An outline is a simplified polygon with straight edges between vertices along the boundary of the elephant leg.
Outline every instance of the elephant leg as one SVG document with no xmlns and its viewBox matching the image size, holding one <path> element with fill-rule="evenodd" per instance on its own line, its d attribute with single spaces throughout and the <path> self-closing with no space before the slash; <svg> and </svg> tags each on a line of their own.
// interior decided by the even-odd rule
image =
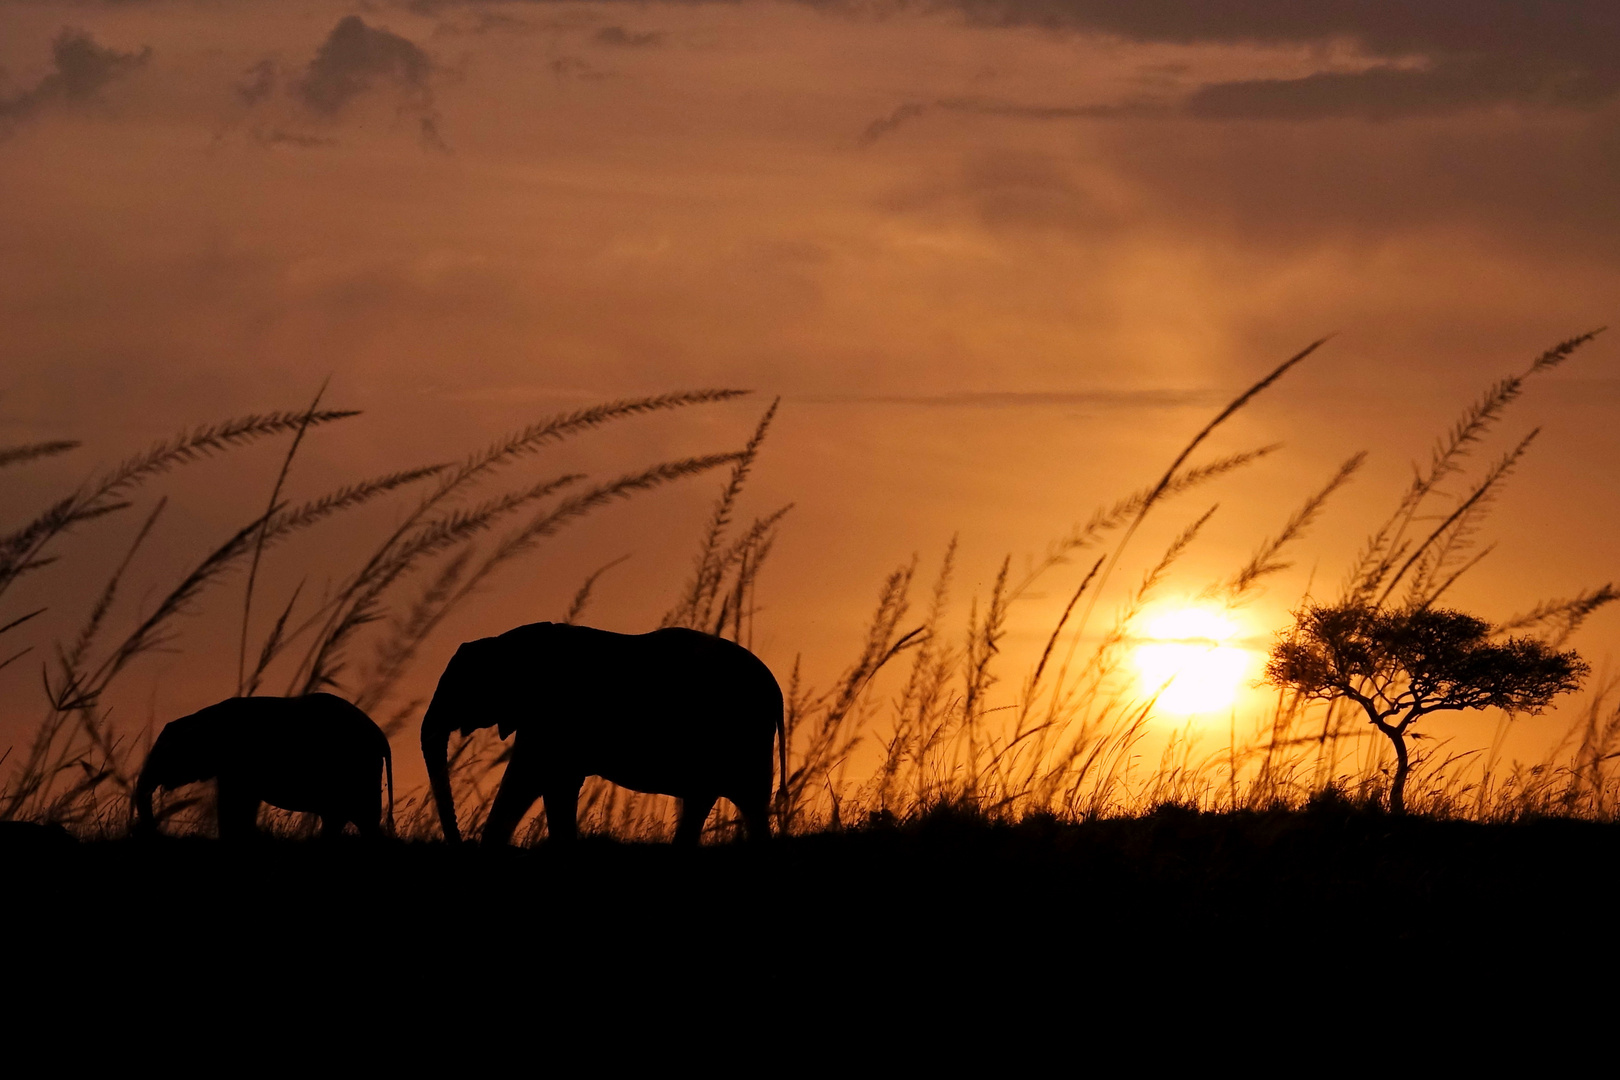
<svg viewBox="0 0 1620 1080">
<path fill-rule="evenodd" d="M 754 844 L 770 839 L 769 810 L 769 796 L 762 798 L 732 799 L 743 816 L 746 824 L 746 834 L 749 842 Z"/>
<path fill-rule="evenodd" d="M 362 805 L 350 817 L 362 837 L 368 840 L 376 840 L 382 836 L 382 828 L 380 822 L 380 816 L 375 807 L 369 808 Z"/>
<path fill-rule="evenodd" d="M 517 825 L 541 792 L 539 781 L 524 765 L 519 754 L 515 751 L 498 791 L 483 830 L 481 844 L 499 846 L 508 844 Z"/>
<path fill-rule="evenodd" d="M 718 796 L 708 794 L 682 798 L 678 823 L 673 843 L 682 846 L 695 846 L 699 843 L 704 826 Z"/>
<path fill-rule="evenodd" d="M 543 794 L 544 807 L 547 815 L 547 826 L 550 839 L 557 842 L 570 843 L 577 839 L 578 825 L 577 820 L 579 791 L 582 785 L 582 779 L 546 784 Z"/>
<path fill-rule="evenodd" d="M 219 836 L 221 840 L 237 840 L 253 836 L 256 830 L 256 821 L 260 800 L 250 790 L 222 778 L 218 781 L 216 798 Z"/>
<path fill-rule="evenodd" d="M 366 787 L 356 801 L 357 812 L 354 820 L 362 836 L 370 840 L 378 840 L 385 836 L 384 820 L 392 827 L 391 807 L 383 791 L 391 789 L 391 776 L 392 768 L 390 759 L 387 769 L 388 789 L 384 788 L 385 770 L 381 762 L 370 763 L 366 771 Z"/>
<path fill-rule="evenodd" d="M 361 837 L 370 841 L 382 837 L 380 789 L 382 778 L 382 768 L 380 762 L 373 760 L 356 766 L 345 775 L 341 793 L 334 795 L 334 808 L 338 816 L 335 827 L 340 832 L 346 823 L 352 823 Z"/>
</svg>

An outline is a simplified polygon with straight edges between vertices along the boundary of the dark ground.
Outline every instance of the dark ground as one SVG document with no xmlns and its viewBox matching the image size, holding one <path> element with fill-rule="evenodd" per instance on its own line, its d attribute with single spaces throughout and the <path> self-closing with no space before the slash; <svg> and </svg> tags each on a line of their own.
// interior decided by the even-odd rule
<svg viewBox="0 0 1620 1080">
<path fill-rule="evenodd" d="M 944 813 L 916 823 L 690 851 L 586 840 L 574 850 L 492 851 L 436 844 L 265 841 L 234 846 L 198 839 L 51 844 L 38 837 L 0 837 L 5 876 L 0 908 L 10 982 L 83 979 L 140 1007 L 198 994 L 246 992 L 290 1007 L 335 1002 L 434 1016 L 448 999 L 459 1013 L 498 1020 L 563 998 L 611 1009 L 826 1007 L 841 1025 L 890 1016 L 899 1002 L 939 1017 L 1027 1000 L 1046 1007 L 1143 1000 L 1213 1003 L 1258 986 L 1274 997 L 1261 1011 L 1377 991 L 1394 1007 L 1430 1013 L 1444 1003 L 1555 996 L 1592 977 L 1616 987 L 1614 916 L 1620 873 L 1620 825 L 1558 820 L 1492 825 L 1413 819 L 1339 807 L 1316 811 L 1211 815 L 1169 809 L 1143 818 L 1075 824 L 1039 820 L 999 827 Z"/>
</svg>

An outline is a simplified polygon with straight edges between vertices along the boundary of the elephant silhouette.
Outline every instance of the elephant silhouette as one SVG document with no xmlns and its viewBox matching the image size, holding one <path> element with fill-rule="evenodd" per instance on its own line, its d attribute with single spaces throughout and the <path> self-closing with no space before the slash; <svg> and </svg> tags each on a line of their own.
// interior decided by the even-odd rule
<svg viewBox="0 0 1620 1080">
<path fill-rule="evenodd" d="M 360 708 L 332 694 L 318 693 L 295 697 L 244 697 L 228 699 L 166 724 L 155 740 L 136 782 L 137 833 L 154 832 L 153 795 L 158 788 L 172 788 L 216 778 L 219 835 L 224 840 L 253 834 L 261 801 L 286 810 L 314 812 L 321 818 L 322 836 L 335 835 L 350 821 L 367 837 L 379 836 L 379 784 L 386 769 L 388 829 L 393 832 L 393 780 L 391 750 L 386 735 Z"/>
<path fill-rule="evenodd" d="M 507 768 L 481 836 L 485 844 L 505 845 L 536 797 L 543 799 L 551 837 L 564 842 L 577 835 L 577 799 L 585 777 L 595 775 L 634 790 L 677 796 L 682 802 L 675 843 L 695 845 L 714 802 L 724 796 L 742 812 L 750 840 L 768 838 L 773 739 L 778 740 L 782 777 L 787 773 L 782 691 L 768 666 L 739 644 L 689 629 L 671 628 L 630 636 L 577 625 L 538 623 L 461 645 L 442 674 L 421 726 L 421 743 L 445 839 L 460 842 L 447 759 L 449 735 L 497 725 L 502 739 L 516 732 Z"/>
</svg>

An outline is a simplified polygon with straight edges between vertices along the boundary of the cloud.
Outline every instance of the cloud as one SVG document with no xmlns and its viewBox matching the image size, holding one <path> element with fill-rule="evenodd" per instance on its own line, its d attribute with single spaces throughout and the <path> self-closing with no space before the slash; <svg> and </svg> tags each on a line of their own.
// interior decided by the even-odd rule
<svg viewBox="0 0 1620 1080">
<path fill-rule="evenodd" d="M 1352 4 L 1332 0 L 974 0 L 899 0 L 899 7 L 958 11 L 973 25 L 1107 34 L 1138 43 L 1261 45 L 1352 43 L 1376 62 L 1365 71 L 1320 73 L 1300 78 L 1212 83 L 1191 94 L 1186 111 L 1203 118 L 1306 119 L 1341 115 L 1381 119 L 1503 105 L 1589 109 L 1620 97 L 1620 6 L 1609 0 L 1571 0 L 1553 5 L 1526 0 L 1366 0 Z"/>
<path fill-rule="evenodd" d="M 1110 104 L 1064 105 L 1029 105 L 975 97 L 955 97 L 937 99 L 927 103 L 916 102 L 903 104 L 887 114 L 872 121 L 859 136 L 858 145 L 866 147 L 931 112 L 950 112 L 1029 120 L 1104 119 L 1161 115 L 1167 115 L 1170 111 L 1167 105 L 1145 101 Z"/>
<path fill-rule="evenodd" d="M 0 100 L 0 137 L 7 133 L 12 125 L 58 103 L 79 104 L 95 101 L 105 87 L 145 64 L 152 54 L 149 46 L 136 53 L 127 53 L 98 45 L 92 36 L 83 30 L 67 27 L 60 32 L 52 44 L 53 69 L 32 88 L 13 98 Z"/>
<path fill-rule="evenodd" d="M 867 146 L 892 133 L 911 121 L 920 117 L 929 112 L 932 105 L 912 102 L 900 105 L 889 113 L 872 121 L 863 131 L 858 141 L 861 146 Z"/>
<path fill-rule="evenodd" d="M 235 88 L 236 100 L 246 111 L 250 133 L 261 144 L 310 149 L 336 145 L 335 138 L 293 130 L 313 122 L 336 122 L 358 101 L 381 90 L 392 91 L 399 114 L 414 120 L 423 144 L 436 150 L 448 150 L 440 130 L 432 82 L 434 64 L 426 52 L 413 42 L 384 28 L 368 26 L 360 17 L 350 15 L 338 21 L 301 74 L 286 73 L 275 59 L 267 58 L 249 68 Z"/>
<path fill-rule="evenodd" d="M 1354 46 L 1370 63 L 1365 71 L 1323 72 L 1302 77 L 1215 82 L 1191 91 L 1183 113 L 1201 119 L 1303 120 L 1333 117 L 1358 117 L 1377 120 L 1505 106 L 1568 109 L 1594 109 L 1620 97 L 1620 5 L 1611 0 L 1337 0 L 799 0 L 808 6 L 860 18 L 881 18 L 897 12 L 959 14 L 970 26 L 1104 35 L 1131 42 L 1175 45 Z M 928 110 L 947 109 L 1040 119 L 1064 119 L 1062 107 L 1016 106 L 1000 112 L 934 103 L 905 105 L 893 117 L 876 120 L 861 141 L 870 142 Z M 655 45 L 655 36 L 608 25 L 594 35 L 598 45 Z M 1074 116 L 1103 115 L 1078 109 Z"/>
<path fill-rule="evenodd" d="M 1601 74 L 1540 64 L 1508 64 L 1495 60 L 1446 60 L 1419 70 L 1382 64 L 1360 72 L 1325 72 L 1294 79 L 1236 81 L 1206 85 L 1186 99 L 1185 111 L 1199 118 L 1304 120 L 1351 116 L 1377 120 L 1448 113 L 1505 104 L 1551 107 L 1591 108 L 1602 104 L 1620 92 L 1620 73 Z"/>
<path fill-rule="evenodd" d="M 294 91 L 311 111 L 335 117 L 352 101 L 372 88 L 379 79 L 391 82 L 408 97 L 431 109 L 432 100 L 429 79 L 433 65 L 425 52 L 414 43 L 385 29 L 368 26 L 359 16 L 344 17 L 329 34 Z"/>
<path fill-rule="evenodd" d="M 1198 43 L 1280 43 L 1354 38 L 1378 54 L 1413 54 L 1437 48 L 1450 52 L 1569 50 L 1576 47 L 1597 55 L 1607 49 L 1608 40 L 1588 40 L 1593 33 L 1612 35 L 1620 20 L 1610 0 L 1569 0 L 1553 5 L 1530 0 L 1429 0 L 1419 5 L 1406 0 L 1197 0 L 1136 0 L 1128 5 L 1112 0 L 925 0 L 929 7 L 959 9 L 973 24 L 1100 32 L 1139 42 Z"/>
<path fill-rule="evenodd" d="M 623 47 L 649 47 L 659 45 L 666 35 L 658 31 L 631 31 L 619 25 L 611 25 L 599 29 L 593 37 L 596 44 Z"/>
</svg>

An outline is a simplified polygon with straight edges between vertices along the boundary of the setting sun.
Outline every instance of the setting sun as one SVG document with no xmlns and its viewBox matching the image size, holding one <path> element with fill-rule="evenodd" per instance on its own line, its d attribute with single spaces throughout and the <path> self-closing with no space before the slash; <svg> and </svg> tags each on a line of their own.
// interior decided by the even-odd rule
<svg viewBox="0 0 1620 1080">
<path fill-rule="evenodd" d="M 1250 650 L 1229 643 L 1238 635 L 1239 627 L 1227 614 L 1213 608 L 1187 607 L 1165 613 L 1150 622 L 1133 655 L 1144 694 L 1157 694 L 1156 711 L 1181 714 L 1198 714 L 1228 709 L 1232 706 L 1253 662 Z"/>
</svg>

